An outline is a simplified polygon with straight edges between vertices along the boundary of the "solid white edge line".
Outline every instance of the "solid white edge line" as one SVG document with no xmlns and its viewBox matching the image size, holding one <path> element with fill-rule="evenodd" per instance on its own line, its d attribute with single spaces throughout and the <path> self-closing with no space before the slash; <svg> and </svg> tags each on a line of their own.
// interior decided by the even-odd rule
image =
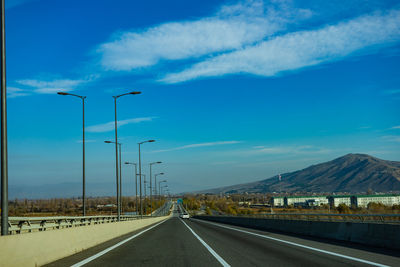
<svg viewBox="0 0 400 267">
<path fill-rule="evenodd" d="M 73 265 L 70 267 L 79 267 L 84 265 L 107 253 L 116 248 L 135 238 L 152 229 L 163 223 L 169 219 L 166 219 L 162 221 L 140 232 L 108 248 L 92 256 Z"/>
<path fill-rule="evenodd" d="M 220 256 L 209 246 L 206 242 L 191 229 L 182 219 L 180 219 L 182 222 L 192 233 L 203 245 L 221 264 L 222 266 L 226 267 L 230 267 L 230 265 Z"/>
<path fill-rule="evenodd" d="M 234 228 L 227 226 L 202 220 L 195 219 L 197 220 L 195 221 L 199 221 L 217 226 L 228 229 L 237 231 L 264 238 L 280 242 L 299 247 L 315 251 L 322 253 L 339 257 L 367 264 L 382 267 L 389 267 L 389 266 L 361 259 L 332 252 L 300 244 L 288 241 L 259 234 L 239 229 Z"/>
</svg>

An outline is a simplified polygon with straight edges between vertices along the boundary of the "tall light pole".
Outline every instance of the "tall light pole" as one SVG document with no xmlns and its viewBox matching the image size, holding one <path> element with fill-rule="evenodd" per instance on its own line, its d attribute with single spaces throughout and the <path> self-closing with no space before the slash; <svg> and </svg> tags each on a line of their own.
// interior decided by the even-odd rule
<svg viewBox="0 0 400 267">
<path fill-rule="evenodd" d="M 5 0 L 1 0 L 1 62 L 1 235 L 8 235 L 8 163 L 7 140 L 7 109 L 6 100 L 7 96 L 6 91 L 6 69 L 5 30 Z"/>
<path fill-rule="evenodd" d="M 163 190 L 163 188 L 168 188 L 168 185 L 165 185 L 161 186 L 161 190 L 160 188 L 161 191 L 160 192 L 164 191 Z"/>
<path fill-rule="evenodd" d="M 146 204 L 147 200 L 147 196 L 146 192 L 147 190 L 146 185 L 147 181 L 146 180 L 146 176 L 145 174 L 141 174 L 142 178 L 143 176 L 143 180 L 144 196 L 144 200 L 143 198 L 144 206 L 144 213 L 146 216 L 147 212 L 147 208 Z"/>
<path fill-rule="evenodd" d="M 142 144 L 147 143 L 155 142 L 155 140 L 146 140 L 148 141 L 139 142 L 138 144 L 139 150 L 138 148 L 139 160 L 139 177 L 140 183 L 139 181 L 140 187 L 140 209 L 141 219 L 143 216 L 143 211 L 142 194 L 142 188 L 141 175 L 142 177 L 141 168 L 141 152 L 140 148 Z"/>
<path fill-rule="evenodd" d="M 83 212 L 82 210 L 83 216 L 86 216 L 86 206 L 85 187 L 85 102 L 86 96 L 82 96 L 65 92 L 59 92 L 56 94 L 61 95 L 68 96 L 72 96 L 80 98 L 82 101 L 82 182 L 82 188 Z"/>
<path fill-rule="evenodd" d="M 157 162 L 153 162 L 149 164 L 150 170 L 150 196 L 151 212 L 151 217 L 152 215 L 153 210 L 152 197 L 152 165 L 156 164 L 160 164 L 163 162 L 159 161 Z"/>
<path fill-rule="evenodd" d="M 159 181 L 159 199 L 161 202 L 161 183 L 166 182 L 168 181 L 166 180 L 162 180 L 164 181 Z"/>
<path fill-rule="evenodd" d="M 157 176 L 160 175 L 164 175 L 163 171 L 162 173 L 155 174 L 155 181 L 154 186 L 155 192 L 155 196 L 157 196 Z"/>
<path fill-rule="evenodd" d="M 138 215 L 138 203 L 137 186 L 137 164 L 132 162 L 125 162 L 125 164 L 130 165 L 134 165 L 135 167 L 134 171 L 135 187 L 135 203 L 136 211 L 136 215 Z"/>
<path fill-rule="evenodd" d="M 122 145 L 121 143 L 117 143 L 117 144 L 119 148 L 119 157 L 117 157 L 117 161 L 119 164 L 119 180 L 117 177 L 117 212 L 120 216 L 122 209 L 122 169 L 121 163 L 122 159 L 121 150 L 122 152 Z M 114 143 L 116 142 L 110 141 L 103 141 L 106 143 Z"/>
<path fill-rule="evenodd" d="M 115 96 L 113 96 L 114 100 L 115 112 L 115 144 L 116 162 L 116 171 L 117 189 L 117 200 L 119 196 L 118 193 L 118 146 L 117 127 L 117 99 L 123 96 L 130 95 L 134 95 L 142 93 L 137 91 L 133 91 L 131 92 Z M 118 221 L 120 221 L 120 209 L 118 209 Z"/>
</svg>

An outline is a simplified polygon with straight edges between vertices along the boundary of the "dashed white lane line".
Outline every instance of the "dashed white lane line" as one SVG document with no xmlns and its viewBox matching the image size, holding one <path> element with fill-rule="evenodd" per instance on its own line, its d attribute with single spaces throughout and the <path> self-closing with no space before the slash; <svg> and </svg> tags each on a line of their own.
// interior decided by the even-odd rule
<svg viewBox="0 0 400 267">
<path fill-rule="evenodd" d="M 227 226 L 202 220 L 199 220 L 204 223 L 211 224 L 219 227 L 228 229 L 248 234 L 256 236 L 263 238 L 272 240 L 299 247 L 311 250 L 330 255 L 347 259 L 354 261 L 363 263 L 375 266 L 384 267 L 390 267 L 387 265 L 385 265 L 358 258 L 352 257 L 337 253 L 324 250 L 292 242 L 280 239 L 267 236 L 247 231 L 241 229 L 237 229 L 232 227 Z"/>
<path fill-rule="evenodd" d="M 152 229 L 163 223 L 169 219 L 167 219 L 154 225 L 132 236 L 110 247 L 92 256 L 73 265 L 70 267 L 79 267 L 84 265 L 96 259 L 105 254 L 118 247 L 135 238 Z"/>
<path fill-rule="evenodd" d="M 220 256 L 209 246 L 206 242 L 191 229 L 182 219 L 180 219 L 182 222 L 192 233 L 203 245 L 221 264 L 222 266 L 226 267 L 230 267 L 230 265 Z"/>
</svg>

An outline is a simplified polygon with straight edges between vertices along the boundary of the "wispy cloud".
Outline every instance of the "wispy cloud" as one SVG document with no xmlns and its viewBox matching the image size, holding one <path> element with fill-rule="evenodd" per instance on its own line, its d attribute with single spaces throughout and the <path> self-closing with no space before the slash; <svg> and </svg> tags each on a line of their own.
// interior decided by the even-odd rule
<svg viewBox="0 0 400 267">
<path fill-rule="evenodd" d="M 80 79 L 61 79 L 49 80 L 27 79 L 18 80 L 15 82 L 30 89 L 32 93 L 43 94 L 52 94 L 61 91 L 68 92 L 77 89 L 81 85 L 92 81 L 98 78 L 98 75 L 93 75 Z M 29 89 L 25 89 L 26 91 Z"/>
<path fill-rule="evenodd" d="M 30 95 L 30 93 L 26 90 L 20 88 L 12 87 L 7 87 L 7 97 L 9 98 L 13 98 L 25 96 Z"/>
<path fill-rule="evenodd" d="M 161 81 L 167 83 L 177 83 L 203 77 L 207 77 L 238 73 L 247 73 L 264 76 L 273 76 L 281 72 L 299 69 L 341 59 L 351 55 L 358 51 L 368 52 L 365 49 L 393 43 L 400 41 L 400 10 L 392 10 L 385 13 L 378 13 L 361 17 L 334 25 L 329 25 L 317 30 L 295 32 L 273 38 L 255 45 L 217 56 L 194 65 L 183 71 L 166 75 Z"/>
<path fill-rule="evenodd" d="M 400 129 L 400 125 L 396 126 L 394 126 L 389 129 Z"/>
<path fill-rule="evenodd" d="M 162 60 L 177 60 L 197 57 L 217 52 L 239 49 L 276 33 L 285 28 L 289 22 L 310 17 L 311 11 L 304 9 L 296 9 L 289 6 L 286 1 L 270 1 L 267 6 L 262 0 L 246 0 L 234 5 L 224 6 L 213 16 L 191 21 L 166 23 L 139 31 L 133 31 L 120 33 L 114 37 L 112 41 L 100 45 L 97 51 L 100 55 L 100 63 L 104 69 L 118 71 L 129 71 L 136 68 L 151 66 Z"/>
<path fill-rule="evenodd" d="M 389 135 L 385 136 L 382 136 L 381 138 L 386 141 L 391 142 L 400 142 L 400 136 L 394 135 Z"/>
<path fill-rule="evenodd" d="M 253 147 L 253 149 L 242 153 L 246 154 L 269 154 L 273 155 L 278 154 L 322 154 L 329 153 L 332 151 L 331 150 L 324 148 L 317 147 L 308 145 L 305 145 L 301 146 L 275 146 L 271 147 L 261 146 L 257 146 Z"/>
<path fill-rule="evenodd" d="M 238 141 L 218 141 L 216 142 L 209 142 L 203 143 L 191 144 L 183 146 L 168 149 L 153 151 L 154 152 L 163 152 L 179 150 L 194 148 L 205 147 L 215 146 L 226 145 L 237 144 L 242 142 Z"/>
<path fill-rule="evenodd" d="M 97 133 L 102 132 L 106 132 L 114 130 L 114 121 L 106 123 L 90 126 L 86 128 L 87 133 L 88 132 Z M 151 121 L 158 117 L 143 117 L 139 118 L 135 118 L 123 120 L 119 120 L 118 123 L 118 128 L 124 125 L 131 124 L 139 123 L 142 122 Z"/>
</svg>

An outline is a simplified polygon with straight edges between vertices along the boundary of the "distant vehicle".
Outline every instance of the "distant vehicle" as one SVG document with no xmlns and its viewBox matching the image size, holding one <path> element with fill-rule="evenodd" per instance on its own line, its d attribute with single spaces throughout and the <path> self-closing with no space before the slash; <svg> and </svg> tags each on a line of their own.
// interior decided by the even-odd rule
<svg viewBox="0 0 400 267">
<path fill-rule="evenodd" d="M 180 218 L 185 219 L 189 219 L 190 218 L 189 214 L 183 213 L 180 215 Z"/>
</svg>

